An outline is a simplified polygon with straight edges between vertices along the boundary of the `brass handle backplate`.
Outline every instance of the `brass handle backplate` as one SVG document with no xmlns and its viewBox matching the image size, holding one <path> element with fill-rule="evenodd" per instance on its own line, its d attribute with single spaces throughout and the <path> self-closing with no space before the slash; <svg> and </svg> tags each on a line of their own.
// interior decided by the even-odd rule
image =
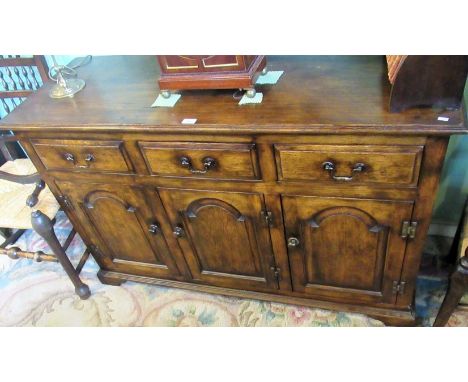
<svg viewBox="0 0 468 382">
<path fill-rule="evenodd" d="M 325 171 L 329 172 L 331 178 L 336 181 L 352 181 L 355 174 L 358 173 L 364 172 L 368 167 L 366 164 L 359 162 L 354 165 L 351 171 L 352 175 L 348 176 L 342 176 L 336 175 L 336 164 L 330 161 L 327 161 L 322 163 L 322 167 Z"/>
<path fill-rule="evenodd" d="M 179 158 L 179 162 L 182 166 L 186 168 L 193 174 L 205 174 L 211 169 L 215 168 L 217 164 L 215 159 L 210 157 L 206 157 L 202 159 L 203 170 L 198 170 L 193 167 L 190 157 L 183 156 Z"/>
</svg>

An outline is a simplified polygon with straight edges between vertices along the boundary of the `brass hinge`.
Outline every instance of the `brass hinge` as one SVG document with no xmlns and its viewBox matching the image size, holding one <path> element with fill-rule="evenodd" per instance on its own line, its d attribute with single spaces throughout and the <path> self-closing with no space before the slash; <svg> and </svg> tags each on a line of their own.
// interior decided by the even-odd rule
<svg viewBox="0 0 468 382">
<path fill-rule="evenodd" d="M 394 295 L 399 294 L 404 294 L 406 282 L 404 281 L 393 281 L 393 284 L 392 291 Z"/>
<path fill-rule="evenodd" d="M 74 209 L 72 204 L 66 195 L 62 195 L 58 197 L 59 201 L 63 208 L 68 210 L 71 211 Z"/>
<path fill-rule="evenodd" d="M 402 225 L 401 233 L 401 237 L 405 239 L 410 238 L 410 239 L 414 239 L 416 234 L 418 223 L 414 221 L 412 222 L 408 221 L 404 221 Z"/>
<path fill-rule="evenodd" d="M 269 227 L 273 227 L 273 217 L 272 212 L 267 210 L 263 210 L 262 212 L 261 210 L 261 215 L 263 219 L 267 225 Z"/>
<path fill-rule="evenodd" d="M 281 278 L 281 271 L 279 267 L 275 266 L 271 266 L 270 269 L 272 270 L 273 274 L 274 277 L 277 282 L 279 282 Z"/>
</svg>

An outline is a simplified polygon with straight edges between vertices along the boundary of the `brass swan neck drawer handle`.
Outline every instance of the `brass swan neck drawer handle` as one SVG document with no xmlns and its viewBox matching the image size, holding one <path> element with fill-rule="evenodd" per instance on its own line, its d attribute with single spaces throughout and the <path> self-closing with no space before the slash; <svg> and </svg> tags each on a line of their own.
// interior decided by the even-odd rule
<svg viewBox="0 0 468 382">
<path fill-rule="evenodd" d="M 365 164 L 360 162 L 355 164 L 352 169 L 352 175 L 348 176 L 340 176 L 336 175 L 336 164 L 330 161 L 325 161 L 327 162 L 322 163 L 322 167 L 325 171 L 329 172 L 331 178 L 336 181 L 352 181 L 355 174 L 363 172 L 369 167 Z"/>
<path fill-rule="evenodd" d="M 179 160 L 180 164 L 184 167 L 189 169 L 188 170 L 193 174 L 205 174 L 211 169 L 215 168 L 217 164 L 215 159 L 210 157 L 206 157 L 202 159 L 203 170 L 198 170 L 193 167 L 190 158 L 185 156 L 183 156 L 179 158 Z"/>
</svg>

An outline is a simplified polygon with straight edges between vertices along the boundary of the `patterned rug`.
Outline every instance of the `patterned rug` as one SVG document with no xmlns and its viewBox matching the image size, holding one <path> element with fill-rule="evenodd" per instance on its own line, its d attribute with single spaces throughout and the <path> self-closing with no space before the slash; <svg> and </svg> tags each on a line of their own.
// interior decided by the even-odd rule
<svg viewBox="0 0 468 382">
<path fill-rule="evenodd" d="M 37 263 L 22 259 L 15 261 L 3 255 L 0 259 L 0 326 L 202 326 L 206 327 L 213 326 L 384 326 L 381 322 L 359 314 L 336 312 L 275 303 L 200 293 L 179 289 L 128 282 L 119 287 L 100 284 L 96 276 L 99 267 L 91 257 L 83 269 L 81 276 L 91 289 L 92 295 L 88 300 L 82 301 L 74 293 L 73 286 L 58 263 Z M 424 315 L 425 323 L 429 324 L 438 308 L 433 302 L 440 301 L 443 296 L 443 287 L 440 282 L 431 284 L 424 280 L 418 283 L 418 288 L 424 290 L 425 296 L 418 301 L 418 308 Z M 16 244 L 24 249 L 49 251 L 45 242 L 32 231 L 27 231 Z M 63 213 L 59 213 L 55 227 L 57 235 L 62 243 L 72 227 Z M 84 249 L 84 245 L 77 234 L 67 252 L 73 263 L 77 263 Z M 449 324 L 463 326 L 468 325 L 468 318 L 456 316 Z"/>
</svg>

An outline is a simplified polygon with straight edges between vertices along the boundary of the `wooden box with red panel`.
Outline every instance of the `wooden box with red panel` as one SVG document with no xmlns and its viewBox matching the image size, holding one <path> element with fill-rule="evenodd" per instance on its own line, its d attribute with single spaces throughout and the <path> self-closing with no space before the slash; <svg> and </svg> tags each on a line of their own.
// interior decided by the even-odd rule
<svg viewBox="0 0 468 382">
<path fill-rule="evenodd" d="M 247 95 L 251 97 L 255 96 L 255 90 L 254 86 L 257 78 L 266 67 L 266 60 L 264 56 L 260 55 L 159 55 L 158 60 L 161 70 L 161 74 L 158 82 L 161 93 L 164 97 L 169 97 L 171 92 L 177 90 L 210 89 L 243 89 L 247 90 Z"/>
</svg>

